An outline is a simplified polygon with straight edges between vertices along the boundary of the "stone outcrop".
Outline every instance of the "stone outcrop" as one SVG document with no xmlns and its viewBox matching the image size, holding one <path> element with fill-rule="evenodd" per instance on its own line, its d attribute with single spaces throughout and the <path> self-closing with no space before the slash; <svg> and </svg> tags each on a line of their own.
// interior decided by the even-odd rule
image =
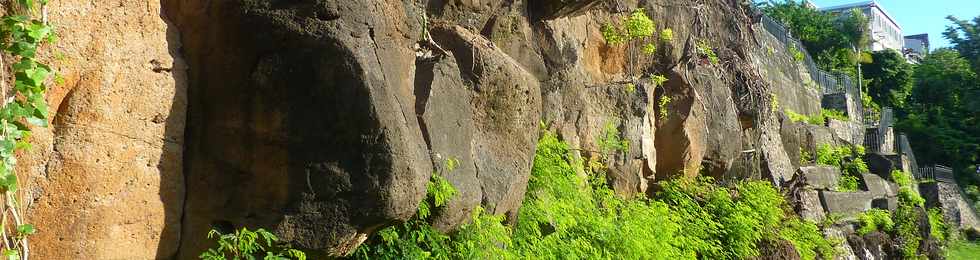
<svg viewBox="0 0 980 260">
<path fill-rule="evenodd" d="M 765 178 L 778 185 L 790 182 L 800 166 L 800 150 L 813 151 L 819 143 L 842 144 L 849 140 L 840 130 L 791 122 L 779 112 L 787 108 L 810 116 L 820 113 L 820 91 L 804 85 L 808 72 L 779 41 L 752 20 L 748 6 L 732 1 L 598 1 L 590 0 L 544 1 L 247 0 L 163 0 L 161 4 L 109 1 L 120 8 L 104 11 L 73 1 L 53 3 L 51 19 L 83 24 L 83 30 L 64 33 L 56 50 L 81 54 L 87 61 L 58 63 L 67 81 L 51 90 L 48 98 L 57 110 L 51 131 L 36 135 L 37 150 L 27 157 L 29 214 L 41 228 L 36 243 L 50 259 L 89 257 L 100 259 L 195 258 L 209 243 L 207 231 L 264 227 L 315 257 L 341 256 L 351 252 L 374 231 L 410 218 L 425 195 L 425 186 L 432 173 L 442 174 L 460 193 L 434 216 L 433 225 L 446 232 L 467 221 L 475 206 L 514 219 L 524 197 L 539 129 L 543 126 L 561 135 L 583 159 L 600 158 L 609 170 L 608 181 L 620 196 L 654 192 L 651 182 L 683 176 L 709 175 L 723 182 Z M 674 39 L 660 41 L 655 54 L 639 56 L 634 46 L 606 44 L 599 29 L 603 23 L 617 23 L 635 8 L 644 8 L 660 29 L 672 28 Z M 814 175 L 804 203 L 820 206 L 835 180 Z M 613 130 L 629 145 L 623 152 L 604 153 L 598 138 Z M 790 244 L 774 242 L 765 249 L 788 258 L 798 257 Z M 721 60 L 715 65 L 696 48 L 705 43 Z M 648 80 L 650 75 L 663 75 L 669 80 L 660 87 Z M 854 209 L 872 207 L 870 198 Z M 662 97 L 671 97 L 669 104 L 658 105 Z M 805 218 L 822 218 L 823 210 Z M 64 214 L 74 221 L 59 221 Z"/>
<path fill-rule="evenodd" d="M 48 18 L 57 28 L 59 40 L 45 49 L 44 56 L 65 79 L 62 83 L 52 84 L 47 94 L 51 112 L 50 128 L 35 128 L 31 140 L 35 147 L 21 155 L 19 170 L 23 184 L 22 200 L 28 221 L 36 226 L 38 231 L 32 238 L 31 257 L 35 259 L 151 259 L 172 257 L 178 250 L 184 193 L 183 157 L 186 98 L 186 66 L 179 56 L 181 42 L 177 30 L 162 17 L 160 3 L 149 1 L 106 0 L 102 1 L 50 1 Z"/>
</svg>

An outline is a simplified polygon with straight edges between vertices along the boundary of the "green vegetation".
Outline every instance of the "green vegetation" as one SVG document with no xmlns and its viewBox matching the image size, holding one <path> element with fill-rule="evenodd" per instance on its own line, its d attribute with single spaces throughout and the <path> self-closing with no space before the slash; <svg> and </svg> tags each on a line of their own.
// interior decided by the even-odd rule
<svg viewBox="0 0 980 260">
<path fill-rule="evenodd" d="M 813 155 L 804 148 L 800 146 L 799 154 L 800 152 L 800 165 L 807 165 L 813 162 Z"/>
<path fill-rule="evenodd" d="M 705 59 L 712 64 L 719 64 L 719 59 L 717 55 L 707 41 L 702 40 L 697 42 L 696 47 L 698 54 L 700 58 Z"/>
<path fill-rule="evenodd" d="M 668 106 L 672 100 L 671 99 L 670 97 L 665 94 L 661 96 L 659 102 L 658 101 L 659 115 L 661 120 L 666 120 L 667 117 L 669 113 L 668 108 Z"/>
<path fill-rule="evenodd" d="M 28 140 L 31 135 L 31 126 L 48 127 L 48 106 L 45 99 L 48 78 L 58 78 L 55 72 L 47 65 L 40 62 L 36 56 L 43 44 L 55 42 L 56 36 L 54 30 L 44 21 L 34 18 L 35 14 L 42 13 L 48 1 L 19 0 L 9 6 L 0 26 L 0 43 L 4 56 L 12 58 L 13 63 L 0 65 L 4 69 L 11 68 L 11 73 L 6 75 L 13 75 L 12 87 L 3 86 L 4 90 L 12 89 L 13 93 L 5 92 L 3 106 L 0 110 L 0 189 L 4 194 L 3 199 L 4 203 L 0 208 L 3 220 L 0 229 L 3 245 L 3 254 L 9 259 L 29 259 L 27 237 L 35 232 L 34 226 L 25 222 L 25 218 L 19 213 L 23 211 L 19 201 L 16 152 L 32 148 Z M 7 81 L 10 76 L 5 76 L 2 80 Z"/>
<path fill-rule="evenodd" d="M 863 146 L 839 146 L 835 147 L 828 144 L 821 144 L 817 146 L 816 157 L 816 163 L 820 165 L 834 166 L 840 169 L 843 173 L 839 181 L 837 189 L 840 191 L 857 191 L 859 184 L 859 175 L 869 172 L 868 167 L 863 158 L 865 152 Z"/>
<path fill-rule="evenodd" d="M 668 42 L 673 40 L 673 33 L 672 29 L 668 28 L 666 28 L 662 30 L 660 34 L 660 39 L 663 41 Z"/>
<path fill-rule="evenodd" d="M 861 224 L 859 229 L 857 230 L 858 234 L 863 235 L 876 231 L 891 232 L 894 226 L 894 223 L 889 212 L 881 209 L 872 209 L 863 213 L 859 214 L 858 218 Z"/>
<path fill-rule="evenodd" d="M 842 72 L 856 79 L 856 63 L 859 57 L 852 47 L 864 48 L 869 42 L 867 28 L 868 19 L 859 11 L 845 12 L 842 17 L 835 17 L 835 15 L 807 7 L 804 1 L 786 0 L 788 1 L 767 1 L 759 4 L 765 14 L 787 25 L 794 36 L 799 38 L 820 68 L 829 71 Z"/>
<path fill-rule="evenodd" d="M 945 223 L 944 218 L 940 209 L 936 208 L 930 208 L 927 212 L 928 216 L 928 220 L 930 225 L 930 236 L 935 238 L 942 242 L 942 241 L 946 241 L 949 236 L 947 234 L 949 229 Z"/>
<path fill-rule="evenodd" d="M 857 177 L 853 175 L 848 174 L 844 174 L 840 177 L 837 188 L 838 191 L 847 192 L 856 191 L 858 190 L 859 182 Z"/>
<path fill-rule="evenodd" d="M 793 122 L 805 122 L 809 124 L 818 125 L 826 125 L 828 119 L 832 119 L 840 121 L 847 121 L 850 119 L 842 112 L 837 110 L 829 109 L 821 109 L 821 114 L 813 116 L 809 116 L 797 113 L 789 108 L 784 111 L 787 116 Z"/>
<path fill-rule="evenodd" d="M 630 144 L 629 140 L 621 139 L 618 125 L 615 121 L 611 120 L 604 125 L 602 133 L 597 139 L 597 143 L 599 150 L 603 157 L 607 157 L 609 155 L 617 152 L 621 152 L 625 153 L 629 151 Z"/>
<path fill-rule="evenodd" d="M 910 96 L 912 91 L 914 70 L 912 65 L 908 63 L 903 55 L 893 50 L 884 50 L 871 53 L 871 58 L 872 62 L 867 64 L 862 65 L 862 72 L 864 79 L 868 84 L 865 92 L 872 99 L 876 106 L 899 108 L 904 107 L 906 99 Z"/>
<path fill-rule="evenodd" d="M 544 132 L 539 140 L 526 195 L 515 226 L 511 228 L 502 224 L 503 218 L 485 214 L 478 208 L 471 224 L 465 225 L 451 235 L 439 233 L 417 216 L 407 223 L 384 229 L 376 234 L 355 253 L 356 258 L 467 259 L 482 258 L 509 259 L 742 259 L 760 254 L 757 247 L 760 241 L 785 239 L 795 245 L 805 259 L 832 258 L 834 244 L 824 239 L 817 225 L 783 213 L 788 207 L 781 194 L 770 184 L 762 181 L 741 182 L 730 188 L 715 185 L 710 178 L 682 179 L 661 182 L 662 190 L 649 199 L 642 196 L 618 197 L 605 183 L 604 173 L 600 167 L 586 167 L 573 154 L 569 146 L 552 133 Z M 427 201 L 435 202 L 433 193 L 449 193 L 430 188 Z M 578 171 L 585 171 L 588 176 L 580 175 Z"/>
<path fill-rule="evenodd" d="M 950 244 L 947 248 L 946 255 L 948 260 L 967 260 L 980 259 L 980 245 L 974 242 L 966 241 L 955 241 Z"/>
<path fill-rule="evenodd" d="M 788 43 L 787 48 L 789 52 L 795 61 L 799 62 L 803 62 L 805 58 L 805 54 L 794 45 L 793 44 L 789 44 Z"/>
<path fill-rule="evenodd" d="M 892 181 L 896 183 L 899 187 L 904 187 L 912 185 L 914 181 L 912 177 L 909 173 L 899 170 L 892 170 L 891 175 Z"/>
<path fill-rule="evenodd" d="M 215 230 L 211 230 L 208 234 L 208 238 L 217 238 L 217 248 L 213 248 L 209 249 L 200 255 L 200 259 L 211 260 L 221 260 L 232 259 L 236 260 L 257 259 L 256 257 L 266 260 L 284 260 L 291 259 L 306 260 L 305 254 L 298 250 L 285 247 L 281 247 L 276 244 L 278 237 L 262 228 L 253 231 L 243 228 L 232 233 L 226 234 L 222 234 Z"/>
</svg>

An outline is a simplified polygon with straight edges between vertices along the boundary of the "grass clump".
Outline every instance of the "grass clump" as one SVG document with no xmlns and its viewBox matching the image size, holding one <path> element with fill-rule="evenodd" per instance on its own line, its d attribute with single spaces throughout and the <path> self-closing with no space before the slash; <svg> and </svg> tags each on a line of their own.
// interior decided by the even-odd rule
<svg viewBox="0 0 980 260">
<path fill-rule="evenodd" d="M 947 259 L 952 260 L 967 260 L 980 259 L 980 245 L 975 242 L 965 241 L 955 241 L 950 244 L 947 248 L 946 253 Z"/>
<path fill-rule="evenodd" d="M 817 259 L 817 255 L 822 259 L 833 259 L 836 252 L 834 245 L 823 236 L 818 226 L 814 223 L 797 218 L 793 218 L 785 222 L 785 224 L 780 233 L 780 237 L 791 242 L 799 253 L 801 258 L 806 260 Z"/>
</svg>

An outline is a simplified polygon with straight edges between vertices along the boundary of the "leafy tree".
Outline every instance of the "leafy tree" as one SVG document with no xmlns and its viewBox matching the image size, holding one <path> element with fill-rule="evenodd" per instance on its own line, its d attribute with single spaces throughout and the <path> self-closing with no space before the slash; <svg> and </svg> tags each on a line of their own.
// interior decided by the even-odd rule
<svg viewBox="0 0 980 260">
<path fill-rule="evenodd" d="M 873 62 L 869 64 L 864 65 L 862 73 L 864 78 L 869 81 L 868 89 L 868 93 L 879 105 L 898 108 L 904 107 L 907 98 L 911 95 L 913 80 L 912 76 L 914 72 L 912 65 L 908 63 L 901 54 L 893 50 L 884 50 L 871 53 Z"/>
<path fill-rule="evenodd" d="M 980 74 L 980 16 L 976 17 L 972 21 L 960 20 L 953 16 L 945 17 L 952 22 L 955 26 L 948 26 L 943 34 L 953 44 L 955 49 L 967 60 L 972 64 L 975 72 Z"/>
<path fill-rule="evenodd" d="M 954 49 L 940 49 L 927 56 L 915 70 L 915 87 L 904 112 L 897 125 L 900 130 L 909 133 L 911 145 L 916 149 L 916 155 L 919 162 L 949 164 L 962 173 L 971 165 L 977 164 L 980 151 L 980 114 L 974 105 L 980 97 L 980 84 L 977 83 L 978 77 L 967 60 Z M 977 180 L 960 179 L 975 184 Z M 960 177 L 973 176 L 965 174 Z"/>
<path fill-rule="evenodd" d="M 867 27 L 868 19 L 859 11 L 851 11 L 842 13 L 838 15 L 823 12 L 809 7 L 802 1 L 787 0 L 785 1 L 770 1 L 759 4 L 765 14 L 787 25 L 796 38 L 800 39 L 820 67 L 825 70 L 845 73 L 851 76 L 856 76 L 856 70 L 855 66 L 858 56 L 852 46 L 858 47 L 867 46 Z"/>
</svg>

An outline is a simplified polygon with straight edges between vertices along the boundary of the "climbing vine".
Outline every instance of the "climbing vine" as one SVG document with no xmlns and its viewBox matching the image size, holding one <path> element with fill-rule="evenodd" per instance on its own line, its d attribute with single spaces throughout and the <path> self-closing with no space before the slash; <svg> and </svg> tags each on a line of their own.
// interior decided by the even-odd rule
<svg viewBox="0 0 980 260">
<path fill-rule="evenodd" d="M 49 66 L 38 61 L 37 56 L 38 48 L 45 43 L 52 43 L 56 38 L 53 29 L 47 24 L 45 6 L 48 0 L 16 0 L 2 19 L 0 26 L 0 46 L 5 54 L 0 56 L 0 67 L 7 68 L 6 59 L 12 59 L 9 68 L 13 75 L 12 88 L 7 87 L 9 76 L 4 73 L 0 75 L 0 88 L 3 92 L 3 106 L 0 110 L 0 190 L 5 195 L 0 218 L 0 237 L 3 257 L 7 259 L 28 259 L 29 249 L 27 236 L 35 232 L 34 226 L 27 223 L 21 214 L 21 208 L 18 201 L 18 179 L 16 173 L 16 151 L 31 148 L 27 138 L 32 134 L 28 125 L 47 127 L 48 107 L 45 100 L 45 82 L 55 74 Z M 34 17 L 39 12 L 41 19 Z M 14 93 L 8 93 L 7 89 L 12 89 Z"/>
</svg>

